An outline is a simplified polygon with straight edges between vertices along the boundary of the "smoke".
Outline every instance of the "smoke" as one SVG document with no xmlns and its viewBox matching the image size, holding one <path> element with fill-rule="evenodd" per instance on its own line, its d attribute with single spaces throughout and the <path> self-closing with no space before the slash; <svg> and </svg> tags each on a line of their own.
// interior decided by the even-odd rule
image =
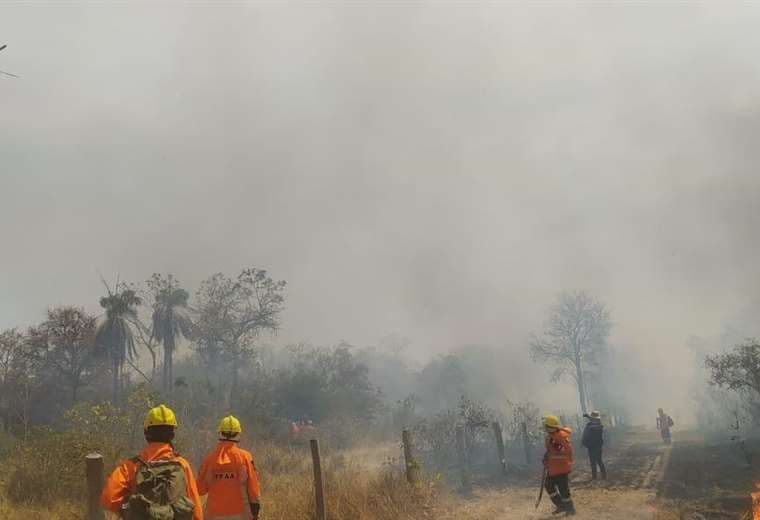
<svg viewBox="0 0 760 520">
<path fill-rule="evenodd" d="M 420 357 L 468 344 L 488 344 L 527 355 L 528 334 L 540 331 L 549 305 L 559 290 L 586 289 L 610 306 L 615 322 L 612 341 L 639 362 L 648 379 L 640 401 L 643 418 L 656 398 L 687 413 L 690 363 L 686 337 L 717 334 L 723 322 L 756 299 L 758 160 L 759 33 L 760 8 L 747 4 L 478 4 L 474 6 L 420 2 L 388 5 L 285 3 L 281 4 L 177 5 L 6 5 L 0 8 L 1 66 L 23 77 L 0 81 L 0 235 L 4 238 L 0 276 L 0 326 L 33 324 L 49 304 L 87 304 L 93 312 L 102 289 L 96 272 L 138 281 L 155 271 L 172 272 L 190 288 L 215 271 L 234 272 L 252 263 L 289 282 L 287 309 L 278 341 L 371 344 L 391 331 L 402 331 Z M 572 388 L 547 386 L 546 404 Z"/>
</svg>

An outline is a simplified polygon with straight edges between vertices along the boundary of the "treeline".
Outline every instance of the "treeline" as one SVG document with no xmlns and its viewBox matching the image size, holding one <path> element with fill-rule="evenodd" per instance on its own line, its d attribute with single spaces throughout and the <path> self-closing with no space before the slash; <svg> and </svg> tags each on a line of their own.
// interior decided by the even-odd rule
<svg viewBox="0 0 760 520">
<path fill-rule="evenodd" d="M 506 405 L 505 396 L 518 387 L 530 391 L 530 379 L 517 377 L 516 363 L 529 363 L 525 355 L 513 360 L 508 350 L 469 346 L 416 365 L 408 361 L 409 340 L 397 334 L 388 335 L 369 348 L 343 343 L 328 347 L 301 344 L 284 347 L 268 345 L 267 334 L 277 331 L 285 301 L 285 282 L 271 278 L 265 270 L 249 268 L 232 277 L 218 272 L 204 280 L 193 293 L 170 274 L 154 274 L 141 284 L 118 282 L 112 287 L 104 282 L 104 295 L 98 300 L 103 313 L 94 316 L 78 305 L 52 306 L 37 325 L 26 328 L 12 328 L 0 332 L 0 417 L 4 431 L 25 439 L 33 427 L 49 425 L 64 429 L 67 413 L 78 404 L 108 402 L 118 406 L 136 392 L 182 406 L 182 413 L 194 422 L 229 410 L 249 419 L 263 434 L 282 432 L 289 421 L 310 420 L 347 435 L 372 423 L 395 428 L 458 406 L 463 395 L 501 411 Z M 177 356 L 181 344 L 183 356 Z"/>
<path fill-rule="evenodd" d="M 512 402 L 537 401 L 546 390 L 546 382 L 536 379 L 525 349 L 467 346 L 433 358 L 421 365 L 409 361 L 410 341 L 397 334 L 388 335 L 369 347 L 344 343 L 326 347 L 303 344 L 271 347 L 266 337 L 278 330 L 285 303 L 286 282 L 273 279 L 265 270 L 248 267 L 233 277 L 219 272 L 202 281 L 193 293 L 170 274 L 154 274 L 141 284 L 117 282 L 113 287 L 104 282 L 104 295 L 98 300 L 103 313 L 94 316 L 78 305 L 51 307 L 39 324 L 24 329 L 14 328 L 0 332 L 0 417 L 4 431 L 25 439 L 34 426 L 65 428 L 66 412 L 79 403 L 124 403 L 135 391 L 172 404 L 194 423 L 230 411 L 248 419 L 262 433 L 277 435 L 292 421 L 311 420 L 347 439 L 352 432 L 381 430 L 394 431 L 440 414 L 447 415 L 460 408 L 463 398 L 486 407 L 509 424 Z M 615 350 L 605 344 L 610 321 L 603 307 L 583 293 L 562 294 L 549 319 L 590 323 L 588 316 L 598 316 L 598 327 L 587 334 L 585 343 L 553 335 L 545 350 L 552 346 L 559 364 L 554 379 L 568 373 L 582 392 L 583 403 L 591 402 L 612 414 L 623 400 L 608 381 L 619 380 Z M 569 357 L 582 360 L 583 365 L 564 362 Z M 179 344 L 183 346 L 183 356 L 177 356 Z M 579 348 L 578 356 L 568 349 Z"/>
<path fill-rule="evenodd" d="M 101 316 L 93 316 L 77 305 L 51 307 L 42 322 L 25 330 L 13 328 L 0 332 L 0 413 L 4 430 L 27 435 L 30 425 L 54 422 L 66 408 L 83 399 L 101 400 L 108 395 L 113 403 L 121 403 L 132 388 L 142 384 L 159 390 L 167 400 L 184 381 L 174 376 L 175 355 L 178 343 L 184 339 L 188 341 L 194 358 L 203 368 L 209 388 L 213 388 L 217 403 L 229 407 L 240 393 L 239 373 L 255 356 L 255 342 L 263 333 L 277 330 L 284 301 L 285 282 L 272 279 L 264 270 L 249 267 L 234 278 L 218 273 L 203 281 L 191 301 L 189 292 L 171 275 L 154 274 L 141 286 L 118 282 L 111 288 L 104 282 L 106 293 L 100 300 Z"/>
</svg>

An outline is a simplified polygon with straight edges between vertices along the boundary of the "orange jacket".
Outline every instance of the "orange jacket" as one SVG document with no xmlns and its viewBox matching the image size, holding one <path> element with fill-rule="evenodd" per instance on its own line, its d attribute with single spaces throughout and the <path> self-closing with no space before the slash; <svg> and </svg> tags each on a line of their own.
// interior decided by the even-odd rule
<svg viewBox="0 0 760 520">
<path fill-rule="evenodd" d="M 546 435 L 545 442 L 546 452 L 544 458 L 544 465 L 549 476 L 555 476 L 569 473 L 572 471 L 573 459 L 573 450 L 570 437 L 572 432 L 569 428 L 564 427 Z"/>
<path fill-rule="evenodd" d="M 133 482 L 137 469 L 136 463 L 131 460 L 126 460 L 115 469 L 109 477 L 101 495 L 101 504 L 103 508 L 120 515 L 122 503 L 127 500 L 132 492 Z M 175 454 L 171 445 L 166 443 L 150 443 L 139 453 L 139 458 L 146 462 L 158 460 L 175 460 L 181 464 L 185 472 L 187 497 L 194 502 L 195 506 L 193 514 L 193 520 L 203 520 L 203 511 L 194 476 L 189 463 L 183 458 Z"/>
<path fill-rule="evenodd" d="M 209 519 L 217 517 L 229 517 L 250 518 L 250 503 L 258 503 L 260 498 L 260 487 L 257 474 L 251 453 L 240 448 L 235 441 L 221 440 L 218 444 L 216 449 L 208 455 L 202 464 L 199 473 L 199 493 L 208 495 L 206 506 L 206 512 Z"/>
</svg>

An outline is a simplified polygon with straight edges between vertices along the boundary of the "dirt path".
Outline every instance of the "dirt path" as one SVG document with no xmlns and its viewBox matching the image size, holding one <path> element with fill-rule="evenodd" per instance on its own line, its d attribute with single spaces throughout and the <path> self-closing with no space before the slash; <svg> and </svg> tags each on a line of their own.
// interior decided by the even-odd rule
<svg viewBox="0 0 760 520">
<path fill-rule="evenodd" d="M 670 452 L 654 434 L 638 434 L 625 437 L 612 449 L 607 461 L 609 479 L 605 481 L 590 481 L 590 472 L 587 466 L 585 450 L 576 454 L 576 470 L 573 474 L 571 488 L 578 513 L 576 519 L 632 519 L 651 520 L 658 517 L 654 502 L 657 489 L 667 465 Z M 553 506 L 546 496 L 538 509 L 534 508 L 540 477 L 531 479 L 530 486 L 528 482 L 496 488 L 477 488 L 471 497 L 456 499 L 437 517 L 443 520 L 463 519 L 472 520 L 546 520 L 557 517 L 552 515 Z"/>
</svg>

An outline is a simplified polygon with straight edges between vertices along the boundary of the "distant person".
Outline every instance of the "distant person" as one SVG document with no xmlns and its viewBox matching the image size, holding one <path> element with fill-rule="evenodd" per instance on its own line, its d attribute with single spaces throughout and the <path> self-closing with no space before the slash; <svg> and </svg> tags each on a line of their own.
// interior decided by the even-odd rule
<svg viewBox="0 0 760 520">
<path fill-rule="evenodd" d="M 582 446 L 587 449 L 592 473 L 592 480 L 597 479 L 597 468 L 600 470 L 602 479 L 606 479 L 607 475 L 602 455 L 604 442 L 604 427 L 601 421 L 601 413 L 598 411 L 593 411 L 590 415 L 585 415 L 589 420 L 585 426 L 582 437 Z"/>
<path fill-rule="evenodd" d="M 573 461 L 573 452 L 571 440 L 572 431 L 568 428 L 561 425 L 559 420 L 556 416 L 551 415 L 543 417 L 543 425 L 546 433 L 545 442 L 546 451 L 543 461 L 546 472 L 545 489 L 556 508 L 553 514 L 565 513 L 572 516 L 576 513 L 569 488 L 569 475 L 572 471 Z"/>
<path fill-rule="evenodd" d="M 665 444 L 671 444 L 671 428 L 675 425 L 672 419 L 669 415 L 665 414 L 662 408 L 658 408 L 658 415 L 656 419 L 657 427 Z"/>
<path fill-rule="evenodd" d="M 206 520 L 258 520 L 260 509 L 260 488 L 257 474 L 251 453 L 238 447 L 239 437 L 242 431 L 241 422 L 230 414 L 222 419 L 219 426 L 219 442 L 215 450 L 209 454 L 203 462 L 198 477 L 200 495 L 208 495 L 206 506 Z"/>
<path fill-rule="evenodd" d="M 175 452 L 172 444 L 177 426 L 176 417 L 172 410 L 163 404 L 150 410 L 144 419 L 144 435 L 148 444 L 137 456 L 121 463 L 109 477 L 101 496 L 101 504 L 103 508 L 128 520 L 150 520 L 160 518 L 172 518 L 176 520 L 203 520 L 203 512 L 194 476 L 189 463 Z"/>
</svg>

